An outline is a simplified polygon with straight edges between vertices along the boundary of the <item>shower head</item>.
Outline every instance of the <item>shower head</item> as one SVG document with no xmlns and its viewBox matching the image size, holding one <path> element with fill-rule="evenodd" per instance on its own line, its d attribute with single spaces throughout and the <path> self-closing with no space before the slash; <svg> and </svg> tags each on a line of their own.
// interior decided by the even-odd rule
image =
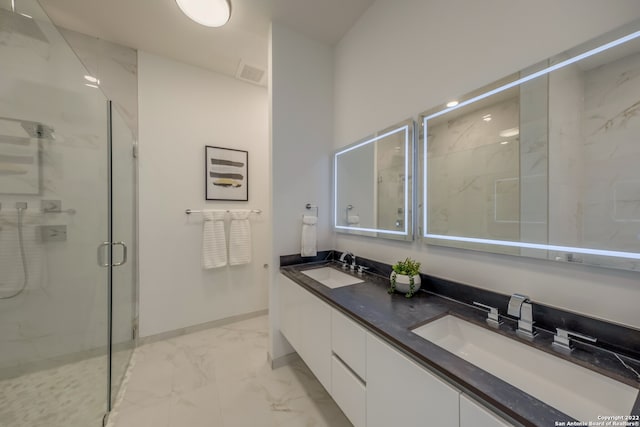
<svg viewBox="0 0 640 427">
<path fill-rule="evenodd" d="M 19 124 L 20 126 L 27 134 L 31 138 L 55 140 L 55 132 L 52 127 L 39 122 L 17 119 L 6 117 L 0 117 L 0 120 L 4 120 L 15 124 Z M 1 125 L 0 128 L 2 130 L 1 135 L 8 138 L 21 138 L 22 136 L 17 134 L 19 127 L 8 124 L 4 130 Z"/>
<path fill-rule="evenodd" d="M 43 139 L 48 139 L 55 140 L 54 130 L 52 127 L 45 125 L 41 123 L 29 121 L 21 121 L 21 125 L 24 130 L 28 133 L 30 137 L 34 138 Z"/>
</svg>

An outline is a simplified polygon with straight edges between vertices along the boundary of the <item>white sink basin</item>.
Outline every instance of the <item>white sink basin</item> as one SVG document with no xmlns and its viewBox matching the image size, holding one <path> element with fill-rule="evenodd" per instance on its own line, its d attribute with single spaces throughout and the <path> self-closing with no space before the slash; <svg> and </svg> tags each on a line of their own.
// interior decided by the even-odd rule
<svg viewBox="0 0 640 427">
<path fill-rule="evenodd" d="M 330 267 L 323 267 L 315 269 L 300 271 L 305 275 L 317 281 L 330 288 L 337 288 L 363 282 L 363 280 L 349 275 Z"/>
<path fill-rule="evenodd" d="M 637 389 L 522 343 L 450 315 L 439 319 L 412 330 L 416 334 L 428 340 L 572 417 L 579 421 L 598 421 L 598 417 L 608 414 L 629 415 L 638 394 Z"/>
</svg>

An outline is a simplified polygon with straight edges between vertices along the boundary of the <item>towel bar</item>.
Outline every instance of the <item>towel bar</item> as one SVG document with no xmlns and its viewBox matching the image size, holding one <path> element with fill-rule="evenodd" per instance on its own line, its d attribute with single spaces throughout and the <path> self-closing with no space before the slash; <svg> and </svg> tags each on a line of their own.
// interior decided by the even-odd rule
<svg viewBox="0 0 640 427">
<path fill-rule="evenodd" d="M 192 213 L 197 213 L 208 212 L 208 210 L 198 210 L 186 209 L 185 212 L 188 215 Z M 258 209 L 251 209 L 250 212 L 253 213 L 259 214 L 262 213 L 262 210 Z M 233 211 L 235 210 L 231 210 L 227 209 L 226 212 L 228 213 Z M 240 210 L 242 209 L 237 209 Z"/>
</svg>

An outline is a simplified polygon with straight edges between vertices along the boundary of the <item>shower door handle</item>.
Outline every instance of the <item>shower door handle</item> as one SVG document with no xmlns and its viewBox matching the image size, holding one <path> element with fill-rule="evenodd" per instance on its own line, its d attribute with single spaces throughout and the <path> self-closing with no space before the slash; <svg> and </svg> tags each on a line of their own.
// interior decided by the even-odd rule
<svg viewBox="0 0 640 427">
<path fill-rule="evenodd" d="M 97 261 L 99 266 L 102 267 L 110 267 L 110 265 L 107 261 L 105 264 L 104 260 L 105 256 L 104 255 L 104 248 L 105 248 L 111 245 L 111 242 L 102 242 L 99 246 L 98 244 L 97 253 Z"/>
<path fill-rule="evenodd" d="M 126 263 L 127 261 L 127 247 L 125 243 L 121 241 L 117 242 L 115 242 L 114 241 L 113 246 L 116 246 L 117 245 L 122 247 L 123 249 L 123 258 L 121 262 L 112 264 L 112 266 L 120 266 Z"/>
<path fill-rule="evenodd" d="M 126 244 L 122 241 L 118 242 L 107 242 L 105 241 L 100 244 L 97 249 L 97 262 L 100 267 L 114 267 L 124 265 L 127 261 L 128 253 Z M 117 263 L 110 264 L 104 261 L 105 257 L 105 253 L 104 249 L 110 246 L 122 246 L 123 250 L 123 260 Z"/>
</svg>

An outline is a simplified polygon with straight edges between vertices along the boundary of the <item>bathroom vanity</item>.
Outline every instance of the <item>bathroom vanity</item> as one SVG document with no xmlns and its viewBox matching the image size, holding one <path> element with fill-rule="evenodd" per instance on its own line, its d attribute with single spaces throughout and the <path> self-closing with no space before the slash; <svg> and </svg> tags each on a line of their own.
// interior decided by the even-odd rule
<svg viewBox="0 0 640 427">
<path fill-rule="evenodd" d="M 424 276 L 425 289 L 410 299 L 401 294 L 387 294 L 388 277 L 366 273 L 360 275 L 343 270 L 334 261 L 281 267 L 278 283 L 280 297 L 281 331 L 351 421 L 355 427 L 400 425 L 404 427 L 423 425 L 488 427 L 517 425 L 536 426 L 570 425 L 577 422 L 605 422 L 617 416 L 634 426 L 640 414 L 639 380 L 628 366 L 640 371 L 640 364 L 634 359 L 622 356 L 626 367 L 609 351 L 579 343 L 571 354 L 552 349 L 553 333 L 538 327 L 536 338 L 526 339 L 516 334 L 517 322 L 500 306 L 500 325 L 496 328 L 489 327 L 486 311 L 473 306 L 466 298 L 482 298 L 487 305 L 501 306 L 502 302 L 493 295 L 470 295 L 469 286 L 461 285 L 460 291 L 467 296 L 460 301 L 432 292 L 438 288 L 434 278 Z M 540 313 L 541 308 L 535 307 L 534 314 Z"/>
</svg>

